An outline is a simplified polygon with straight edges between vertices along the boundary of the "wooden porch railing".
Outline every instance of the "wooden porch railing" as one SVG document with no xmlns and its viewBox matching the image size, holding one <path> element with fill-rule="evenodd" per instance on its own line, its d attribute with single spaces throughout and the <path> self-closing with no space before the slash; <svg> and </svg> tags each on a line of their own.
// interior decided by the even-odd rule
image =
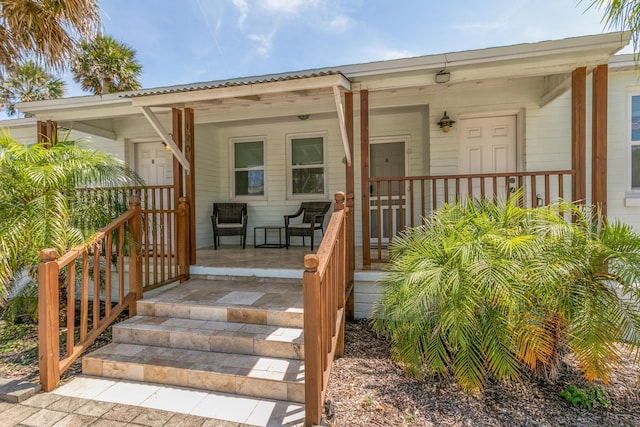
<svg viewBox="0 0 640 427">
<path fill-rule="evenodd" d="M 94 188 L 78 189 L 74 203 L 83 203 L 89 200 L 96 201 L 103 201 L 122 210 L 126 209 L 126 202 L 132 195 L 140 198 L 142 221 L 142 239 L 141 243 L 142 269 L 142 287 L 144 292 L 177 281 L 183 281 L 189 279 L 189 267 L 190 263 L 188 242 L 189 224 L 189 203 L 187 198 L 180 198 L 176 201 L 173 185 L 154 185 L 156 186 L 116 188 Z"/>
<path fill-rule="evenodd" d="M 336 193 L 334 211 L 321 244 L 316 254 L 306 255 L 304 259 L 305 269 L 303 276 L 303 289 L 305 364 L 305 425 L 319 425 L 329 377 L 334 357 L 340 357 L 344 350 L 344 334 L 345 310 L 347 303 L 352 297 L 353 283 L 350 283 L 352 264 L 349 260 L 353 258 L 351 246 L 348 216 L 349 207 L 345 207 L 345 193 Z"/>
<path fill-rule="evenodd" d="M 363 265 L 366 270 L 373 263 L 387 262 L 388 258 L 387 247 L 394 237 L 406 228 L 420 225 L 431 212 L 448 204 L 469 198 L 504 198 L 519 189 L 523 190 L 522 205 L 527 207 L 544 206 L 560 198 L 571 198 L 572 179 L 576 175 L 574 170 L 515 172 L 487 174 L 448 175 L 369 178 L 369 194 L 363 198 Z"/>
<path fill-rule="evenodd" d="M 42 249 L 38 273 L 39 301 L 39 363 L 41 384 L 45 391 L 52 390 L 58 383 L 61 375 L 127 307 L 131 317 L 136 313 L 136 301 L 142 297 L 140 242 L 142 234 L 142 218 L 139 199 L 132 197 L 127 211 L 100 231 L 90 245 L 76 247 L 60 257 L 53 249 Z M 125 279 L 125 265 L 128 265 L 128 280 Z M 112 284 L 117 290 L 117 295 L 112 295 Z M 61 317 L 60 304 L 66 305 Z M 65 350 L 61 355 L 61 345 Z M 100 302 L 104 298 L 104 307 Z"/>
</svg>

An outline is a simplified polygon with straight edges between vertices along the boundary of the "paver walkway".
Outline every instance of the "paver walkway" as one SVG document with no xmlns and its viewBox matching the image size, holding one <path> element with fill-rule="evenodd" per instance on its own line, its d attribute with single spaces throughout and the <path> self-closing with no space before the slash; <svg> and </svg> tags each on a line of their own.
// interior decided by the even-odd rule
<svg viewBox="0 0 640 427">
<path fill-rule="evenodd" d="M 249 426 L 262 424 L 256 421 L 267 416 L 269 411 L 268 402 L 250 399 L 240 399 L 236 396 L 171 386 L 154 385 L 118 380 L 80 376 L 49 393 L 39 393 L 21 403 L 0 402 L 0 426 L 64 427 L 83 426 L 99 427 L 103 426 L 116 427 L 124 426 L 177 427 Z M 301 417 L 292 416 L 291 420 L 278 421 L 277 425 L 296 426 L 301 424 Z M 222 410 L 234 421 L 222 421 L 217 418 Z"/>
</svg>

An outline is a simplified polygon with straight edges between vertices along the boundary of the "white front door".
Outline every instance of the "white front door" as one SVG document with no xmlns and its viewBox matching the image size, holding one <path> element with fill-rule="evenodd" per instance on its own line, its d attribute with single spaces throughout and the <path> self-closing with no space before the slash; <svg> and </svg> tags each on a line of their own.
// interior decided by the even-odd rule
<svg viewBox="0 0 640 427">
<path fill-rule="evenodd" d="M 463 119 L 459 120 L 460 147 L 459 174 L 484 174 L 508 172 L 516 172 L 516 146 L 517 138 L 516 115 Z M 497 180 L 497 197 L 504 197 L 507 188 L 514 189 L 515 177 L 508 184 L 503 177 Z M 474 180 L 471 191 L 472 197 L 480 197 L 481 193 L 480 180 Z M 493 179 L 485 178 L 485 196 L 491 196 L 493 192 Z M 465 195 L 468 191 L 468 182 L 464 179 L 461 183 L 461 194 Z"/>
<path fill-rule="evenodd" d="M 174 242 L 174 231 L 172 222 L 165 224 L 165 215 L 158 210 L 166 210 L 174 206 L 174 201 L 170 197 L 166 189 L 156 188 L 148 188 L 141 197 L 141 202 L 143 209 L 153 209 L 154 211 L 145 216 L 146 235 L 143 242 L 148 251 L 156 256 L 160 253 L 168 252 L 168 242 Z M 162 142 L 141 142 L 135 144 L 135 159 L 136 171 L 148 187 L 171 184 L 173 172 L 172 154 L 166 150 Z"/>
<path fill-rule="evenodd" d="M 404 198 L 406 192 L 402 190 L 403 200 L 400 199 L 400 189 L 397 182 L 393 183 L 391 191 L 391 208 L 389 207 L 389 189 L 386 182 L 380 184 L 380 191 L 374 183 L 370 187 L 370 205 L 371 243 L 377 246 L 380 233 L 380 243 L 387 244 L 390 238 L 399 232 L 400 223 L 406 224 L 406 221 L 401 221 L 400 215 L 406 213 Z M 405 175 L 405 142 L 401 140 L 388 142 L 374 143 L 370 144 L 370 177 L 401 177 Z M 378 229 L 378 218 L 381 218 L 380 231 Z M 380 206 L 378 206 L 378 194 L 380 198 Z M 391 217 L 389 214 L 391 209 Z"/>
<path fill-rule="evenodd" d="M 172 158 L 171 153 L 166 150 L 161 142 L 146 142 L 135 144 L 136 171 L 144 180 L 147 185 L 162 185 L 169 184 L 170 169 L 172 166 Z"/>
</svg>

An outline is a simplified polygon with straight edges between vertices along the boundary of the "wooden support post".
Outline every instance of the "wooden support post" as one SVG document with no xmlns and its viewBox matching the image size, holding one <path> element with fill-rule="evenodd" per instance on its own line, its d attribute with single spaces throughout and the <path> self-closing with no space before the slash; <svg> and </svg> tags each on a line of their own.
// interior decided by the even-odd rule
<svg viewBox="0 0 640 427">
<path fill-rule="evenodd" d="M 39 356 L 39 365 L 40 381 L 44 391 L 49 391 L 55 388 L 60 379 L 60 367 L 59 363 L 60 353 L 59 324 L 59 270 L 57 262 L 58 254 L 54 249 L 45 249 L 40 252 L 40 262 L 38 268 L 38 312 L 39 317 L 38 326 Z"/>
<path fill-rule="evenodd" d="M 184 170 L 178 159 L 173 155 L 173 170 L 174 192 L 174 205 L 177 209 L 179 198 L 184 196 Z M 172 107 L 172 138 L 177 147 L 182 151 L 183 145 L 183 118 L 182 111 Z"/>
<path fill-rule="evenodd" d="M 598 208 L 604 217 L 607 213 L 607 132 L 608 68 L 608 64 L 600 64 L 593 71 L 592 116 L 592 177 L 591 181 L 592 185 L 592 204 Z"/>
<path fill-rule="evenodd" d="M 195 131 L 194 110 L 191 108 L 184 108 L 185 120 L 185 154 L 190 166 L 190 172 L 186 179 L 186 196 L 189 202 L 189 223 L 188 234 L 183 237 L 189 239 L 189 262 L 195 262 L 196 258 L 196 247 L 195 212 L 196 208 L 195 199 L 195 174 L 196 170 L 195 165 Z"/>
<path fill-rule="evenodd" d="M 178 212 L 177 216 L 178 222 L 178 262 L 181 270 L 179 274 L 185 278 L 182 281 L 188 280 L 190 276 L 190 267 L 191 263 L 190 256 L 190 246 L 187 239 L 189 232 L 190 212 L 189 199 L 182 196 L 179 200 Z"/>
<path fill-rule="evenodd" d="M 321 400 L 323 381 L 322 358 L 326 356 L 321 351 L 321 336 L 322 332 L 321 317 L 321 296 L 320 281 L 317 271 L 319 260 L 316 254 L 309 254 L 304 257 L 305 272 L 303 276 L 304 335 L 305 357 L 305 426 L 320 425 L 323 402 Z"/>
<path fill-rule="evenodd" d="M 363 263 L 363 269 L 368 271 L 371 267 L 370 242 L 370 212 L 369 207 L 370 203 L 369 198 L 369 142 L 369 103 L 368 90 L 361 90 L 360 95 L 360 113 L 361 121 L 360 125 L 361 131 L 361 152 L 360 156 L 361 164 L 361 184 L 362 202 L 361 206 L 362 212 L 362 241 Z"/>
<path fill-rule="evenodd" d="M 578 67 L 572 73 L 572 99 L 571 122 L 571 166 L 575 173 L 572 180 L 572 196 L 573 200 L 579 203 L 586 203 L 586 67 Z"/>
<path fill-rule="evenodd" d="M 141 254 L 142 236 L 142 212 L 139 198 L 133 195 L 129 200 L 128 210 L 133 211 L 133 215 L 129 222 L 129 231 L 130 235 L 129 246 L 129 287 L 136 293 L 135 301 L 132 301 L 129 307 L 129 316 L 132 317 L 136 315 L 137 311 L 137 301 L 143 298 L 142 275 L 142 258 Z"/>
<path fill-rule="evenodd" d="M 40 121 L 37 122 L 37 142 L 44 144 L 46 148 L 49 148 L 57 142 L 58 135 L 57 134 L 57 124 L 55 121 L 47 120 L 46 122 Z"/>
<path fill-rule="evenodd" d="M 346 214 L 347 248 L 347 299 L 345 309 L 346 319 L 351 321 L 354 320 L 354 301 L 353 297 L 355 262 L 355 228 L 354 224 L 355 206 L 354 199 L 355 189 L 354 166 L 355 159 L 354 154 L 354 114 L 353 93 L 348 91 L 345 95 L 345 119 L 350 151 L 352 162 L 351 166 L 346 165 L 346 204 L 347 210 Z"/>
</svg>

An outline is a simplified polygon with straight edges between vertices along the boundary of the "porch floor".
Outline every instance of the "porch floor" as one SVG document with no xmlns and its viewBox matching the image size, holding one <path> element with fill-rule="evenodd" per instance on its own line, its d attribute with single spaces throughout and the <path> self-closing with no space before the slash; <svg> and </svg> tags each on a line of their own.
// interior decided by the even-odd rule
<svg viewBox="0 0 640 427">
<path fill-rule="evenodd" d="M 216 274 L 207 271 L 207 269 L 229 269 L 228 275 L 238 274 L 240 270 L 252 270 L 266 274 L 239 274 L 243 275 L 253 275 L 267 277 L 269 272 L 275 272 L 279 270 L 296 271 L 298 275 L 276 276 L 281 277 L 301 278 L 304 267 L 304 256 L 316 252 L 317 246 L 312 253 L 308 247 L 292 246 L 288 249 L 282 248 L 257 248 L 247 246 L 244 250 L 239 246 L 221 246 L 215 251 L 213 247 L 197 248 L 197 260 L 191 271 L 192 274 Z M 362 247 L 355 247 L 355 271 L 363 271 L 363 262 Z M 373 263 L 370 270 L 377 271 L 382 270 L 384 263 Z M 383 257 L 388 253 L 384 248 Z"/>
</svg>

